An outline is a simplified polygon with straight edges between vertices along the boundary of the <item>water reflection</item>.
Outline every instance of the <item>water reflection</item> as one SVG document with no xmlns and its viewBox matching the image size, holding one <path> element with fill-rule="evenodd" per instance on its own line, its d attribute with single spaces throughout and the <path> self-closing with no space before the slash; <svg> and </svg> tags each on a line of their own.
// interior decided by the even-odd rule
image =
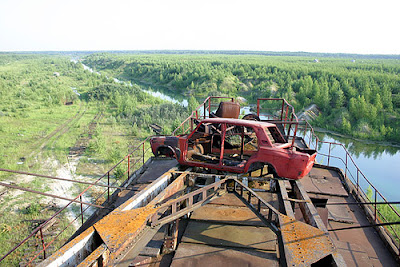
<svg viewBox="0 0 400 267">
<path fill-rule="evenodd" d="M 179 104 L 185 107 L 189 106 L 188 105 L 188 101 L 187 99 L 188 98 L 183 95 L 174 94 L 174 93 L 164 87 L 160 86 L 152 85 L 151 86 L 140 81 L 134 80 L 131 81 L 134 82 L 134 83 L 140 85 L 142 89 L 153 96 L 175 103 Z"/>
<path fill-rule="evenodd" d="M 364 156 L 362 157 L 371 158 L 371 157 L 375 160 L 380 159 L 381 154 L 395 155 L 400 152 L 400 147 L 381 143 L 377 143 L 373 142 L 357 140 L 353 139 L 330 134 L 322 132 L 318 132 L 317 134 L 321 141 L 325 141 L 330 140 L 334 140 L 339 143 L 342 143 L 351 154 L 357 157 Z"/>
<path fill-rule="evenodd" d="M 395 201 L 400 200 L 400 194 L 398 190 L 400 187 L 400 148 L 396 146 L 392 146 L 384 144 L 373 143 L 366 141 L 361 141 L 321 132 L 316 132 L 321 141 L 329 142 L 342 143 L 346 148 L 351 156 L 347 158 L 348 165 L 347 174 L 354 183 L 357 179 L 357 168 L 353 163 L 351 158 L 361 171 L 359 174 L 360 186 L 364 191 L 370 186 L 362 178 L 362 174 L 389 200 Z M 346 154 L 343 148 L 338 145 L 331 145 L 330 152 L 328 143 L 319 143 L 318 150 L 317 162 L 328 165 L 328 157 L 321 155 L 323 154 L 337 157 L 342 159 L 330 158 L 329 165 L 338 167 L 345 171 Z"/>
</svg>

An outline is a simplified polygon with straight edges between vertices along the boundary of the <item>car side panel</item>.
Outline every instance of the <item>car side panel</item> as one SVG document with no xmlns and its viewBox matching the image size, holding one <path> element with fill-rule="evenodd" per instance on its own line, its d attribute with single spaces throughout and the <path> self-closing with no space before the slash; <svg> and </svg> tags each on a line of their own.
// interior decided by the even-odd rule
<svg viewBox="0 0 400 267">
<path fill-rule="evenodd" d="M 245 172 L 247 172 L 251 164 L 255 162 L 263 162 L 272 165 L 279 176 L 284 178 L 295 179 L 300 179 L 310 171 L 312 167 L 315 157 L 315 155 L 311 156 L 307 154 L 294 151 L 287 149 L 276 149 L 269 147 L 260 147 L 258 154 L 250 159 L 246 165 Z"/>
</svg>

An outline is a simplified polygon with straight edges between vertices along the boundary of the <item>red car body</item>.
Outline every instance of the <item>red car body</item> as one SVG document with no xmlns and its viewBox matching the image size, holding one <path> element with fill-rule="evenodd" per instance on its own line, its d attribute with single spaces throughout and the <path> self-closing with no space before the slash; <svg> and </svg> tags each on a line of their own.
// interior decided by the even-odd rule
<svg viewBox="0 0 400 267">
<path fill-rule="evenodd" d="M 311 149 L 292 146 L 292 142 L 288 142 L 274 123 L 236 119 L 216 118 L 202 120 L 197 127 L 190 134 L 177 136 L 154 136 L 150 141 L 152 150 L 155 155 L 164 155 L 176 158 L 181 165 L 200 167 L 236 173 L 245 173 L 262 168 L 266 165 L 269 165 L 269 170 L 275 172 L 277 176 L 290 179 L 299 179 L 308 174 L 312 167 L 316 156 L 316 151 Z"/>
</svg>

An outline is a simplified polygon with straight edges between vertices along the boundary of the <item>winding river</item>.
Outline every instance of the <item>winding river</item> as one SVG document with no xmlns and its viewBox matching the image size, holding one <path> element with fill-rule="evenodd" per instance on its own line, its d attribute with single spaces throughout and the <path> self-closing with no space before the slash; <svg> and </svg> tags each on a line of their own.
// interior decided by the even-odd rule
<svg viewBox="0 0 400 267">
<path fill-rule="evenodd" d="M 379 191 L 388 201 L 400 201 L 400 146 L 396 146 L 352 139 L 348 137 L 343 137 L 329 133 L 317 132 L 318 138 L 322 141 L 328 142 L 341 143 L 345 146 L 355 163 L 366 177 Z M 159 88 L 148 90 L 145 86 L 141 86 L 142 90 L 153 96 L 175 103 L 187 106 L 189 102 L 183 96 L 177 97 L 166 91 Z M 331 157 L 329 164 L 340 168 L 344 170 L 346 154 L 343 148 L 332 144 L 330 152 L 331 154 L 344 160 L 342 161 Z M 329 145 L 325 144 L 320 144 L 318 150 L 317 162 L 323 164 L 328 165 L 327 157 L 321 155 L 329 153 Z M 348 171 L 350 179 L 356 180 L 357 172 L 356 168 L 350 164 Z M 365 191 L 368 187 L 368 183 L 364 182 L 360 174 L 360 185 Z M 127 83 L 114 78 L 113 80 L 118 83 L 123 83 L 131 86 L 132 82 Z M 85 69 L 94 72 L 91 68 L 87 66 L 83 65 Z M 248 107 L 244 107 L 246 113 L 249 109 Z M 351 162 L 350 157 L 347 162 Z"/>
</svg>

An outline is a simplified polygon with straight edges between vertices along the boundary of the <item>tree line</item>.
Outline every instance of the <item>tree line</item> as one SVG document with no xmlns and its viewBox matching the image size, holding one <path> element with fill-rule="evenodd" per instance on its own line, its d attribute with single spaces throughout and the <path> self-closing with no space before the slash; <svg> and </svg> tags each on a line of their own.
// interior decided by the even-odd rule
<svg viewBox="0 0 400 267">
<path fill-rule="evenodd" d="M 293 104 L 299 113 L 311 104 L 315 103 L 321 111 L 321 115 L 312 123 L 318 126 L 359 137 L 380 140 L 387 140 L 400 142 L 400 76 L 400 62 L 396 59 L 374 59 L 324 58 L 317 60 L 307 57 L 240 55 L 129 55 L 93 54 L 85 57 L 85 63 L 97 69 L 109 72 L 116 76 L 135 81 L 144 82 L 163 87 L 177 94 L 192 95 L 199 99 L 212 95 L 242 96 L 252 102 L 261 97 L 284 97 Z"/>
</svg>

